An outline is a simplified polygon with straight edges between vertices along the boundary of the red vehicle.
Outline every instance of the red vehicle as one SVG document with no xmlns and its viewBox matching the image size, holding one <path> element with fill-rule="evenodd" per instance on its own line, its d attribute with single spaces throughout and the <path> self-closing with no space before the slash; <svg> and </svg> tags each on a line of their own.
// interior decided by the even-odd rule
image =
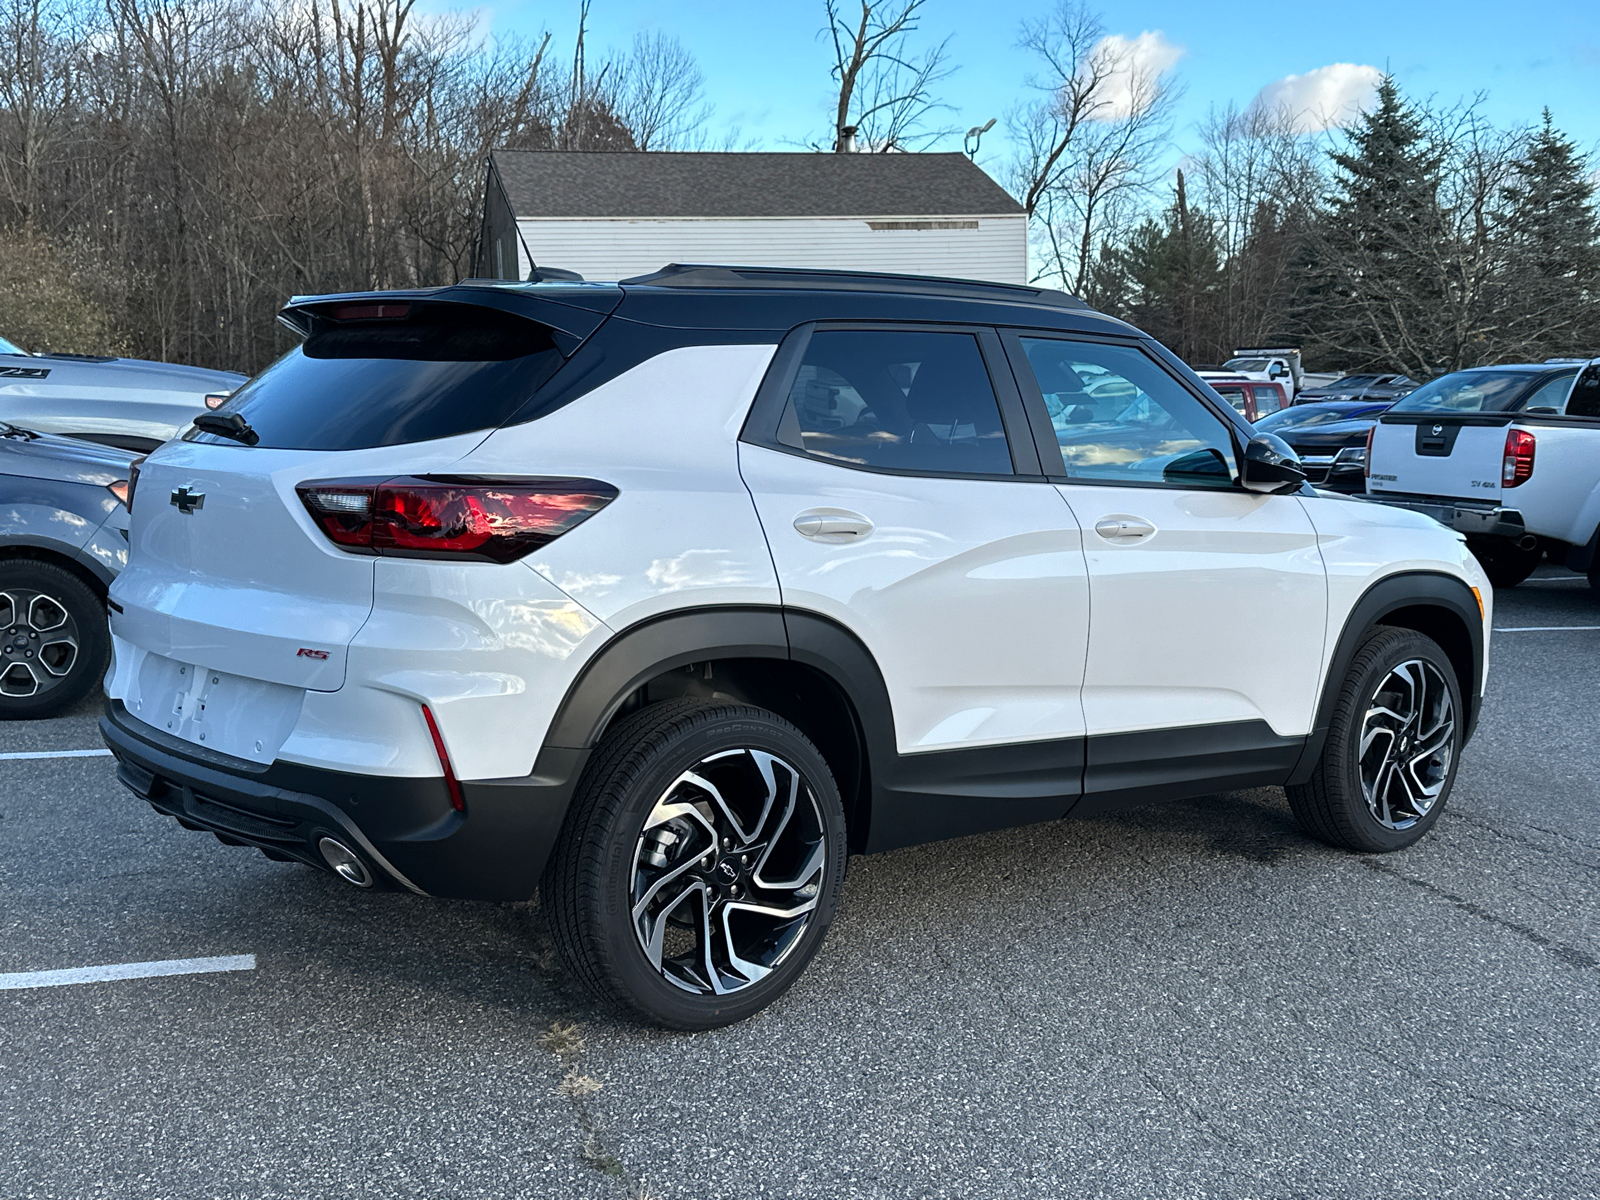
<svg viewBox="0 0 1600 1200">
<path fill-rule="evenodd" d="M 1200 371 L 1199 375 L 1250 423 L 1279 411 L 1289 402 L 1281 383 L 1256 380 L 1239 375 L 1218 372 Z"/>
</svg>

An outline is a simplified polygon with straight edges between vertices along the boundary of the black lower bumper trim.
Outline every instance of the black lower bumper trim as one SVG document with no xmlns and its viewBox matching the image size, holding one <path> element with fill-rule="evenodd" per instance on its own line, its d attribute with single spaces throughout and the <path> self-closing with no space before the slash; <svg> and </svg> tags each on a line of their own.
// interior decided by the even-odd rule
<svg viewBox="0 0 1600 1200">
<path fill-rule="evenodd" d="M 278 761 L 265 767 L 189 746 L 133 718 L 120 703 L 112 701 L 100 723 L 101 734 L 118 761 L 118 778 L 136 795 L 188 827 L 210 831 L 227 843 L 256 846 L 275 858 L 289 858 L 327 869 L 315 843 L 330 835 L 368 857 L 373 867 L 414 892 L 447 897 L 492 900 L 526 900 L 534 893 L 588 751 L 545 749 L 530 777 L 462 782 L 466 814 L 454 811 L 443 778 L 395 778 L 334 771 Z"/>
</svg>

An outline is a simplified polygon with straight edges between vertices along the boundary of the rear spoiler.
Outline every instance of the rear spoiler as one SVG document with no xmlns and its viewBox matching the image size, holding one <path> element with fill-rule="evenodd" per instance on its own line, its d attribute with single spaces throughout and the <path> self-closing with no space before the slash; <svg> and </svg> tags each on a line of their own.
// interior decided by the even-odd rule
<svg viewBox="0 0 1600 1200">
<path fill-rule="evenodd" d="M 536 322 L 551 330 L 552 338 L 563 357 L 569 357 L 606 319 L 622 300 L 623 290 L 615 286 L 582 284 L 567 286 L 509 284 L 496 281 L 467 281 L 447 288 L 348 293 L 294 297 L 277 313 L 277 320 L 302 338 L 339 322 L 338 310 L 363 309 L 366 319 L 381 319 L 391 315 L 400 316 L 414 306 L 457 305 L 496 310 Z"/>
</svg>

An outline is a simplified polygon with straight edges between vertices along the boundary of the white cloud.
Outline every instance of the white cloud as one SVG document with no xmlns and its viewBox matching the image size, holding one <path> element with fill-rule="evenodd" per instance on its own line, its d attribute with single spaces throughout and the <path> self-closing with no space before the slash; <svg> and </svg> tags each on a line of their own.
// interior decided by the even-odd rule
<svg viewBox="0 0 1600 1200">
<path fill-rule="evenodd" d="M 1095 68 L 1107 74 L 1101 99 L 1104 106 L 1094 114 L 1103 119 L 1125 118 L 1150 103 L 1152 85 L 1176 64 L 1185 52 L 1185 48 L 1169 42 L 1159 30 L 1142 32 L 1133 38 L 1116 35 L 1105 36 L 1092 50 L 1090 60 Z"/>
<path fill-rule="evenodd" d="M 1263 87 L 1252 103 L 1252 107 L 1270 111 L 1283 109 L 1294 115 L 1297 131 L 1304 133 L 1317 132 L 1348 122 L 1360 111 L 1370 107 L 1384 73 L 1376 67 L 1346 63 L 1335 63 L 1298 75 L 1292 75 Z"/>
</svg>

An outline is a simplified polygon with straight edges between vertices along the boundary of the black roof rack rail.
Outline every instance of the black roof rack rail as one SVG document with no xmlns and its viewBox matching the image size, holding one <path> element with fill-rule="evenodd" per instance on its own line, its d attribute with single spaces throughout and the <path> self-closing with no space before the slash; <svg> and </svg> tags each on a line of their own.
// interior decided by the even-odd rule
<svg viewBox="0 0 1600 1200">
<path fill-rule="evenodd" d="M 974 280 L 888 273 L 802 268 L 735 266 L 672 263 L 653 273 L 620 280 L 623 286 L 642 286 L 720 289 L 781 288 L 844 291 L 902 292 L 1023 302 L 1086 310 L 1087 304 L 1066 292 L 1033 286 Z"/>
</svg>

